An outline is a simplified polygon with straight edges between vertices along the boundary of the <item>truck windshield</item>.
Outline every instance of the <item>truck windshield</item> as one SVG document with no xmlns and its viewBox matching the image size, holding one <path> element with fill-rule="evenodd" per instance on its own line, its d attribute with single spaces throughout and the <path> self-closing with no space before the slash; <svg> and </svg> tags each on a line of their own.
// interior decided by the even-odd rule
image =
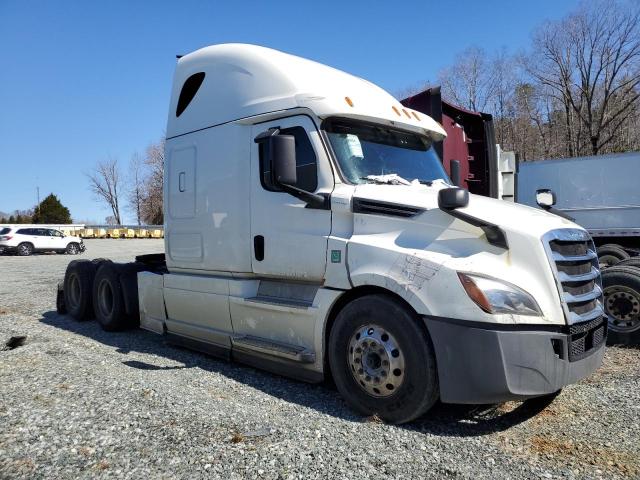
<svg viewBox="0 0 640 480">
<path fill-rule="evenodd" d="M 428 139 L 413 133 L 373 124 L 339 119 L 329 119 L 324 127 L 343 173 L 348 181 L 355 184 L 374 182 L 381 183 L 406 183 L 415 180 L 427 184 L 438 179 L 451 183 L 438 156 Z"/>
</svg>

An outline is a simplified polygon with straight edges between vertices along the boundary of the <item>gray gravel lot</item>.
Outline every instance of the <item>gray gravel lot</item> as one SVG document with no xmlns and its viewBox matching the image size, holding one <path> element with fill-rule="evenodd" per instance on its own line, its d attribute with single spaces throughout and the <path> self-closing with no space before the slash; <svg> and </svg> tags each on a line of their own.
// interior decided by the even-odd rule
<svg viewBox="0 0 640 480">
<path fill-rule="evenodd" d="M 640 349 L 609 348 L 603 366 L 594 376 L 568 388 L 548 406 L 534 402 L 478 407 L 437 405 L 427 416 L 407 426 L 390 426 L 351 413 L 333 387 L 301 383 L 171 346 L 160 336 L 140 330 L 114 334 L 103 332 L 94 321 L 78 322 L 55 313 L 55 286 L 72 257 L 64 255 L 41 255 L 30 257 L 0 257 L 0 350 L 11 336 L 27 335 L 25 346 L 0 352 L 0 478 L 91 478 L 95 477 L 160 478 L 445 478 L 640 478 Z M 162 252 L 162 240 L 87 240 L 86 258 L 105 257 L 126 262 L 141 253 Z"/>
</svg>

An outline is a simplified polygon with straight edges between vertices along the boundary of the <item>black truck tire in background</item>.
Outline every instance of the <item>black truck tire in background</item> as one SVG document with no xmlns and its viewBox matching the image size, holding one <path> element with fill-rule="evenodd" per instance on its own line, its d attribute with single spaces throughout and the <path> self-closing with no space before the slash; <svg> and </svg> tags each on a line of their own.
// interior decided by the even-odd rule
<svg viewBox="0 0 640 480">
<path fill-rule="evenodd" d="M 640 343 L 640 268 L 626 265 L 621 266 L 616 265 L 605 269 L 602 273 L 604 300 L 604 307 L 609 319 L 608 344 L 622 344 L 626 345 Z"/>
<path fill-rule="evenodd" d="M 599 261 L 601 268 L 605 268 L 616 264 L 622 260 L 630 258 L 630 256 L 621 246 L 614 244 L 606 244 L 597 248 L 597 253 Z"/>
<path fill-rule="evenodd" d="M 92 299 L 93 283 L 96 269 L 94 264 L 88 260 L 74 260 L 68 264 L 65 274 L 64 281 L 64 304 L 69 314 L 77 320 L 83 320 L 93 317 L 93 304 Z"/>
<path fill-rule="evenodd" d="M 361 297 L 350 302 L 340 311 L 331 329 L 328 348 L 329 362 L 333 379 L 341 395 L 352 408 L 365 415 L 377 415 L 380 419 L 397 424 L 407 422 L 419 417 L 432 407 L 439 395 L 439 390 L 435 356 L 429 334 L 410 309 L 387 295 L 374 294 Z"/>
<path fill-rule="evenodd" d="M 640 269 L 640 256 L 635 256 L 637 257 L 633 257 L 623 260 L 622 260 L 615 265 L 617 266 L 624 266 L 639 267 Z"/>
</svg>

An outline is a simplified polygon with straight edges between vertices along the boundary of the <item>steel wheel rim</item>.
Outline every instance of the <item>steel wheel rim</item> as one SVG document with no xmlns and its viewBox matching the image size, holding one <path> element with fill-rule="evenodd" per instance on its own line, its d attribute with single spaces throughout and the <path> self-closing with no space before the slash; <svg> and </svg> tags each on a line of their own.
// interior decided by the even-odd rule
<svg viewBox="0 0 640 480">
<path fill-rule="evenodd" d="M 604 290 L 604 298 L 605 308 L 609 318 L 609 326 L 612 331 L 622 333 L 629 333 L 640 329 L 640 293 L 633 289 L 622 285 L 610 286 Z"/>
<path fill-rule="evenodd" d="M 359 327 L 353 334 L 348 344 L 347 351 L 347 360 L 348 366 L 357 384 L 368 394 L 375 397 L 388 397 L 396 393 L 403 383 L 405 375 L 405 361 L 403 353 L 395 337 L 378 325 L 369 324 Z"/>
<path fill-rule="evenodd" d="M 80 282 L 78 276 L 74 274 L 70 276 L 69 281 L 69 298 L 72 304 L 69 306 L 76 307 L 79 305 L 81 293 L 80 292 Z"/>
<path fill-rule="evenodd" d="M 109 283 L 106 279 L 102 279 L 100 283 L 98 289 L 98 306 L 103 317 L 107 317 L 110 316 L 113 310 L 113 292 Z"/>
</svg>

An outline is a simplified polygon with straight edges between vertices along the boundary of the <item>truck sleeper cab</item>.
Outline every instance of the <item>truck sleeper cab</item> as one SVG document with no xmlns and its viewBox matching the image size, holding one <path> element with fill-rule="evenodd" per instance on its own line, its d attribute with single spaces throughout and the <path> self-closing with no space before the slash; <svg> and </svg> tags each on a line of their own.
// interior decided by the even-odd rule
<svg viewBox="0 0 640 480">
<path fill-rule="evenodd" d="M 445 137 L 443 128 L 429 117 L 406 107 L 372 83 L 317 63 L 258 46 L 233 44 L 207 47 L 180 58 L 175 73 L 167 129 L 164 200 L 165 204 L 165 264 L 151 269 L 141 258 L 136 267 L 140 326 L 186 346 L 315 383 L 331 375 L 344 399 L 357 411 L 396 423 L 407 422 L 425 413 L 437 399 L 455 403 L 486 403 L 548 395 L 592 373 L 602 362 L 606 333 L 597 260 L 590 237 L 577 225 L 541 211 L 473 195 L 452 186 L 432 145 Z M 93 287 L 95 305 L 103 305 L 100 271 L 114 266 L 99 266 Z M 109 329 L 111 317 L 100 312 L 96 307 L 96 318 Z"/>
</svg>

